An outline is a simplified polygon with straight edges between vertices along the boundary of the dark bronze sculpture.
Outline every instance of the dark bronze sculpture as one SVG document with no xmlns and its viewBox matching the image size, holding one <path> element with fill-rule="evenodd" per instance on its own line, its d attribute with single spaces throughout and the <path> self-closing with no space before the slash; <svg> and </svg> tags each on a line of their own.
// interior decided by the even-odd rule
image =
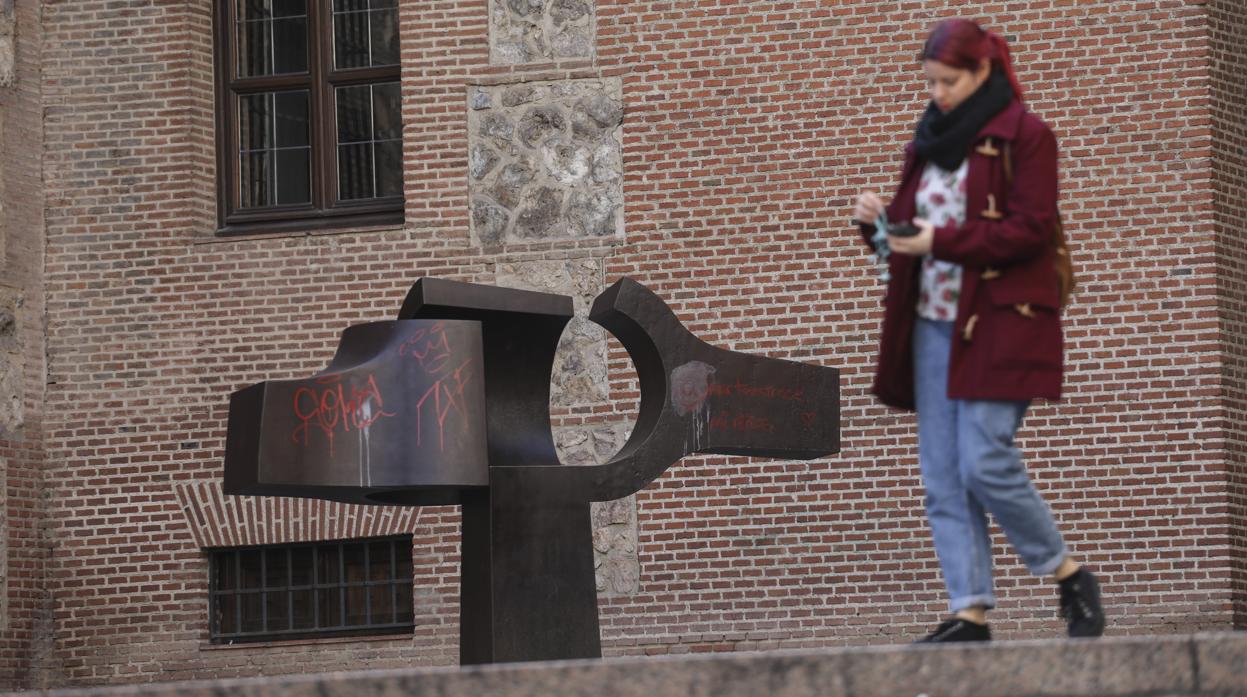
<svg viewBox="0 0 1247 697">
<path fill-rule="evenodd" d="M 316 497 L 358 503 L 417 505 L 460 503 L 463 507 L 461 589 L 461 662 L 466 664 L 601 656 L 591 537 L 590 502 L 616 499 L 635 493 L 685 455 L 705 452 L 808 460 L 838 451 L 838 370 L 737 353 L 709 346 L 689 333 L 660 299 L 637 282 L 624 278 L 597 297 L 589 317 L 620 339 L 635 364 L 641 391 L 639 416 L 628 442 L 610 462 L 596 466 L 560 466 L 549 423 L 549 379 L 560 334 L 573 313 L 569 297 L 422 278 L 410 291 L 396 320 L 347 328 L 333 361 L 320 375 L 304 380 L 264 382 L 236 392 L 231 398 L 225 466 L 225 493 Z"/>
</svg>

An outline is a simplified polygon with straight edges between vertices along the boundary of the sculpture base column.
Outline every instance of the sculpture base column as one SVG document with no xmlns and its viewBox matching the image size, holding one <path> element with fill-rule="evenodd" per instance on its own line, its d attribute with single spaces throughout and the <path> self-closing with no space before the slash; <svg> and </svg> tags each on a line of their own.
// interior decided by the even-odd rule
<svg viewBox="0 0 1247 697">
<path fill-rule="evenodd" d="M 588 502 L 559 500 L 521 485 L 522 477 L 503 476 L 488 489 L 464 494 L 461 581 L 461 665 L 601 657 L 590 509 Z"/>
</svg>

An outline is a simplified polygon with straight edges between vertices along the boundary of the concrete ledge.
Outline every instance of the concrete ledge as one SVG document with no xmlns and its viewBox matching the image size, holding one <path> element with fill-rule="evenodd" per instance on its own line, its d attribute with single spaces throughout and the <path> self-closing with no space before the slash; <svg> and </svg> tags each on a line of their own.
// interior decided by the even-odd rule
<svg viewBox="0 0 1247 697">
<path fill-rule="evenodd" d="M 1056 641 L 999 642 L 988 646 L 880 647 L 792 652 L 749 653 L 519 664 L 500 666 L 398 670 L 193 682 L 8 694 L 44 694 L 59 697 L 173 697 L 364 697 L 547 697 L 551 695 L 595 697 L 1047 697 L 1247 697 L 1247 633 L 1219 633 L 1188 636 Z"/>
</svg>

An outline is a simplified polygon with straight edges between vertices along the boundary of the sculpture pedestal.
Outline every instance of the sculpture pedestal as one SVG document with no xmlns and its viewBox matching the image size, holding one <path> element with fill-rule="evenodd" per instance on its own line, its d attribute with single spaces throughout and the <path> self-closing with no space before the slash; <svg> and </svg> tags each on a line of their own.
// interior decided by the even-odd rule
<svg viewBox="0 0 1247 697">
<path fill-rule="evenodd" d="M 589 502 L 526 498 L 495 484 L 491 489 L 464 496 L 461 577 L 461 664 L 471 664 L 601 657 L 590 509 Z"/>
</svg>

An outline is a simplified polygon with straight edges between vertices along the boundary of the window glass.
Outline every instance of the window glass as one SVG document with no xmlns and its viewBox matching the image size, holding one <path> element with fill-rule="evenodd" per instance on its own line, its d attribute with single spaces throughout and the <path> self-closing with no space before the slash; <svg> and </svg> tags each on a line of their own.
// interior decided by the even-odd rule
<svg viewBox="0 0 1247 697">
<path fill-rule="evenodd" d="M 266 572 L 265 577 L 265 588 L 283 588 L 289 585 L 288 550 L 283 548 L 266 550 L 265 559 Z"/>
<path fill-rule="evenodd" d="M 391 554 L 393 544 L 388 541 L 379 541 L 368 544 L 368 561 L 369 569 L 368 580 L 373 581 L 386 581 L 393 577 Z"/>
<path fill-rule="evenodd" d="M 378 624 L 390 624 L 394 622 L 393 613 L 393 586 L 386 584 L 368 586 L 371 618 L 371 623 Z"/>
<path fill-rule="evenodd" d="M 314 548 L 309 546 L 301 546 L 290 549 L 291 571 L 291 585 L 295 587 L 304 586 L 309 586 L 314 583 Z"/>
<path fill-rule="evenodd" d="M 404 546 L 401 542 L 395 542 L 395 555 L 396 563 L 395 578 L 400 579 L 413 578 L 413 567 L 411 545 Z"/>
<path fill-rule="evenodd" d="M 293 608 L 292 619 L 292 630 L 304 630 L 316 627 L 315 590 L 299 590 L 291 593 L 291 603 Z"/>
<path fill-rule="evenodd" d="M 239 163 L 241 208 L 279 205 L 304 204 L 310 202 L 310 173 L 309 110 L 308 91 L 299 90 L 245 95 L 239 97 L 240 142 Z"/>
<path fill-rule="evenodd" d="M 236 555 L 228 552 L 221 552 L 215 554 L 215 570 L 214 587 L 219 590 L 233 590 L 236 586 L 236 580 L 237 570 Z"/>
<path fill-rule="evenodd" d="M 230 594 L 218 596 L 216 608 L 216 615 L 217 631 L 220 633 L 231 634 L 237 632 L 237 596 Z"/>
<path fill-rule="evenodd" d="M 395 584 L 395 596 L 396 622 L 403 623 L 413 623 L 413 596 L 411 584 Z"/>
<path fill-rule="evenodd" d="M 323 545 L 317 548 L 318 565 L 317 574 L 317 583 L 321 585 L 328 584 L 337 584 L 340 580 L 340 563 L 337 544 L 332 545 Z"/>
<path fill-rule="evenodd" d="M 343 571 L 345 575 L 345 582 L 349 584 L 362 582 L 366 579 L 365 560 L 365 546 L 361 545 L 344 545 L 342 550 L 343 556 Z"/>
<path fill-rule="evenodd" d="M 266 630 L 270 632 L 282 632 L 290 629 L 290 614 L 289 610 L 290 594 L 283 591 L 265 593 L 266 615 L 267 624 Z"/>
<path fill-rule="evenodd" d="M 395 65 L 399 64 L 398 19 L 397 0 L 334 0 L 333 9 L 334 41 L 334 68 L 341 70 L 355 68 Z"/>
<path fill-rule="evenodd" d="M 239 78 L 301 73 L 308 71 L 307 30 L 307 0 L 238 0 L 238 49 L 237 72 Z"/>
<path fill-rule="evenodd" d="M 345 588 L 345 596 L 346 604 L 345 621 L 348 626 L 364 625 L 369 623 L 367 608 L 367 588 L 361 585 L 353 585 Z"/>
<path fill-rule="evenodd" d="M 335 628 L 344 625 L 341 615 L 341 588 L 319 590 L 317 596 L 320 627 L 327 628 Z"/>
<path fill-rule="evenodd" d="M 259 633 L 264 631 L 262 596 L 257 591 L 240 595 L 242 620 L 240 631 L 244 633 Z"/>
<path fill-rule="evenodd" d="M 402 193 L 402 160 L 400 90 L 399 82 L 343 87 L 337 89 L 338 177 L 338 191 L 340 200 L 349 200 L 396 196 Z"/>
<path fill-rule="evenodd" d="M 261 587 L 262 579 L 262 551 L 257 549 L 250 549 L 239 552 L 240 578 L 240 587 L 244 589 L 257 589 Z"/>
</svg>

